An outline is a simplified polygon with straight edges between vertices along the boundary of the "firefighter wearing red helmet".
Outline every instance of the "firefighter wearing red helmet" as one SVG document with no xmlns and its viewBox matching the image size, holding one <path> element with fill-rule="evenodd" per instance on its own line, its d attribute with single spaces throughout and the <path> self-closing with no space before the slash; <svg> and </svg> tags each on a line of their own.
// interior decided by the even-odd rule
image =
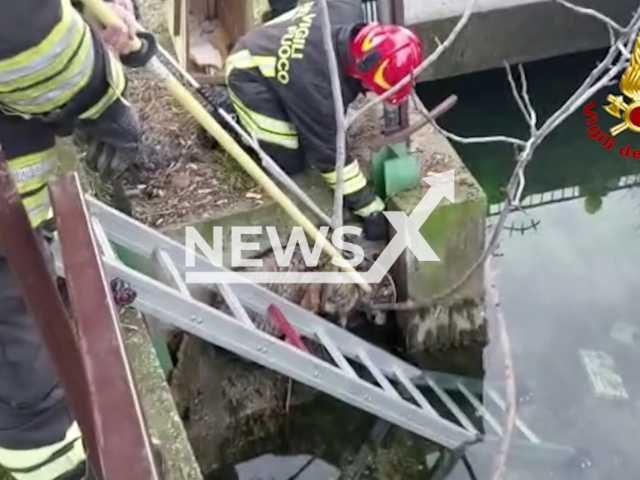
<svg viewBox="0 0 640 480">
<path fill-rule="evenodd" d="M 319 2 L 313 1 L 301 5 L 251 31 L 238 41 L 227 61 L 227 90 L 214 92 L 220 107 L 236 114 L 241 124 L 259 143 L 262 149 L 278 163 L 290 176 L 311 167 L 319 170 L 328 187 L 335 187 L 337 178 L 335 170 L 336 146 L 336 121 L 327 56 L 324 46 Z M 418 66 L 422 58 L 421 42 L 413 32 L 399 25 L 365 24 L 361 0 L 329 0 L 328 4 L 334 50 L 337 57 L 345 111 L 358 95 L 371 91 L 379 95 L 389 90 Z M 366 239 L 379 240 L 387 237 L 387 222 L 382 212 L 385 206 L 365 177 L 356 159 L 347 159 L 344 171 L 345 206 L 363 220 Z M 407 97 L 413 86 L 409 83 L 387 99 L 391 103 L 397 104 Z"/>
</svg>

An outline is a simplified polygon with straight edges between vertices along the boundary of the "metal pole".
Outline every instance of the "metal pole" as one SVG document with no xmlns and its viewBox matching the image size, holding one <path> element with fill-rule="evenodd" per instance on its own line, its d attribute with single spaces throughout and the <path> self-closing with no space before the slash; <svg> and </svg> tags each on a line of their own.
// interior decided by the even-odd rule
<svg viewBox="0 0 640 480">
<path fill-rule="evenodd" d="M 36 235 L 32 228 L 2 151 L 0 149 L 0 239 L 4 255 L 15 277 L 27 308 L 35 320 L 50 358 L 63 386 L 67 400 L 82 432 L 90 461 L 97 474 L 102 478 L 100 467 L 100 453 L 97 447 L 92 414 L 90 408 L 90 396 L 86 381 L 86 376 L 81 356 L 76 344 L 73 329 Z"/>
<path fill-rule="evenodd" d="M 292 218 L 296 225 L 302 226 L 304 230 L 314 242 L 321 241 L 323 249 L 329 256 L 344 260 L 343 254 L 327 239 L 322 239 L 319 230 L 285 194 L 273 181 L 214 119 L 186 87 L 182 85 L 179 80 L 154 56 L 147 65 L 164 83 L 166 88 L 172 95 L 218 142 L 261 186 L 285 211 Z M 85 7 L 90 11 L 105 25 L 121 24 L 122 22 L 113 11 L 106 7 L 102 0 L 81 0 Z M 371 288 L 360 273 L 345 261 L 339 268 L 349 275 L 356 284 L 366 292 L 370 292 Z M 131 46 L 134 51 L 142 48 L 140 39 L 136 37 Z"/>
<path fill-rule="evenodd" d="M 111 290 L 106 280 L 88 217 L 77 173 L 70 173 L 49 182 L 54 211 L 56 215 L 59 243 L 69 295 L 76 317 L 78 345 L 86 368 L 86 376 L 91 396 L 91 405 L 100 447 L 104 480 L 155 480 L 159 478 L 145 424 L 126 354 L 117 312 L 113 303 Z"/>
<path fill-rule="evenodd" d="M 385 135 L 390 135 L 408 127 L 408 114 L 407 101 L 403 101 L 400 105 L 394 106 L 384 103 L 384 115 Z M 380 23 L 385 24 L 391 24 L 404 25 L 405 21 L 404 16 L 404 7 L 403 0 L 377 0 L 378 16 Z"/>
</svg>

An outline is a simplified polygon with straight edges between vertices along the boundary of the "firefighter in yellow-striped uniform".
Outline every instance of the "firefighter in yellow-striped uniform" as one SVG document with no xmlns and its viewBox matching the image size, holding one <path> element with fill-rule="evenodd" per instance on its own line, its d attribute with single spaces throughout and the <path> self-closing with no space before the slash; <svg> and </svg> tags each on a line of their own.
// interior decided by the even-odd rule
<svg viewBox="0 0 640 480">
<path fill-rule="evenodd" d="M 258 140 L 261 148 L 287 173 L 295 174 L 309 167 L 319 170 L 329 188 L 336 188 L 336 114 L 332 96 L 331 76 L 324 43 L 319 2 L 309 0 L 249 32 L 237 42 L 227 61 L 227 90 L 218 89 L 210 94 L 220 108 L 236 114 L 245 130 Z M 379 95 L 385 93 L 414 71 L 422 59 L 422 48 L 417 35 L 402 26 L 365 23 L 362 0 L 328 0 L 333 46 L 338 62 L 338 76 L 345 110 L 359 95 L 371 91 Z M 376 241 L 387 237 L 386 218 L 382 212 L 385 206 L 365 177 L 356 159 L 347 159 L 344 175 L 344 205 L 363 220 L 365 238 Z M 410 82 L 386 98 L 389 103 L 396 104 L 404 100 L 413 88 Z"/>
<path fill-rule="evenodd" d="M 128 28 L 113 27 L 103 30 L 89 26 L 72 0 L 4 0 L 0 16 L 0 143 L 33 227 L 42 234 L 42 224 L 51 217 L 47 182 L 57 165 L 55 138 L 81 131 L 92 143 L 92 165 L 105 176 L 118 175 L 137 161 L 139 132 L 137 121 L 123 95 L 126 81 L 122 66 L 116 56 L 128 53 L 125 47 L 135 33 L 131 1 L 119 0 L 111 5 Z M 18 480 L 72 480 L 88 478 L 86 458 L 80 431 L 69 410 L 61 386 L 48 357 L 34 322 L 27 310 L 1 249 L 3 244 L 0 238 L 0 466 Z M 47 253 L 46 242 L 43 237 L 42 248 Z"/>
</svg>

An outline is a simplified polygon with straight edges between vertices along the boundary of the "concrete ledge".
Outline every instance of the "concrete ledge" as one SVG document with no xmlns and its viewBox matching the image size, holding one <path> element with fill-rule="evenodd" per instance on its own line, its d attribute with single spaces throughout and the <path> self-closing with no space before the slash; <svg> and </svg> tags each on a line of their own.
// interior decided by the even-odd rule
<svg viewBox="0 0 640 480">
<path fill-rule="evenodd" d="M 421 81 L 439 79 L 462 74 L 502 67 L 504 60 L 511 64 L 533 61 L 576 52 L 607 47 L 609 40 L 608 33 L 604 23 L 594 18 L 582 15 L 550 0 L 479 0 L 469 21 L 452 46 L 420 77 Z M 427 52 L 435 49 L 435 37 L 443 42 L 464 11 L 469 0 L 443 0 L 436 2 L 405 1 L 405 13 L 407 24 L 417 31 L 425 43 Z M 573 0 L 575 4 L 597 10 L 623 25 L 628 21 L 637 4 L 636 0 Z"/>
<path fill-rule="evenodd" d="M 418 301 L 443 292 L 459 282 L 483 251 L 485 239 L 486 194 L 465 166 L 452 145 L 429 124 L 412 137 L 411 149 L 420 164 L 422 177 L 454 169 L 454 203 L 443 198 L 419 231 L 439 257 L 440 262 L 420 262 L 408 248 L 402 253 L 393 267 L 393 277 L 396 283 L 400 300 Z M 465 354 L 472 350 L 474 359 L 487 340 L 484 313 L 484 290 L 483 271 L 480 267 L 462 288 L 433 307 L 407 312 L 398 312 L 397 319 L 404 332 L 407 349 L 412 358 L 424 367 L 434 369 L 444 366 L 458 373 L 470 374 L 467 367 L 478 364 Z M 389 199 L 389 209 L 403 211 L 409 216 L 430 187 L 423 182 L 417 188 L 394 195 Z M 464 350 L 459 362 L 453 359 L 452 349 Z M 419 121 L 419 112 L 410 111 L 411 124 Z M 443 363 L 437 359 L 441 352 L 446 352 L 447 362 Z"/>
<path fill-rule="evenodd" d="M 202 480 L 202 475 L 174 401 L 145 326 L 140 317 L 134 311 L 128 310 L 121 318 L 125 347 L 150 435 L 162 458 L 161 467 L 163 480 Z"/>
</svg>

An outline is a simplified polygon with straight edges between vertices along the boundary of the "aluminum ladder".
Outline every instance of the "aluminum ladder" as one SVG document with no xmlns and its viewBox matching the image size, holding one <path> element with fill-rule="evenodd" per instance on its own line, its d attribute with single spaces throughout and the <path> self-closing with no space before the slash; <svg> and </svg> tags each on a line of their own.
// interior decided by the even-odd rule
<svg viewBox="0 0 640 480">
<path fill-rule="evenodd" d="M 196 254 L 196 267 L 185 267 L 186 247 L 173 240 L 85 194 L 84 200 L 88 223 L 92 228 L 107 280 L 119 278 L 129 283 L 137 293 L 133 307 L 150 316 L 327 394 L 447 448 L 456 449 L 484 438 L 469 418 L 445 391 L 449 388 L 460 389 L 486 418 L 488 413 L 461 380 L 452 382 L 452 377 L 425 372 L 255 283 L 214 284 L 204 286 L 222 295 L 233 316 L 195 299 L 183 279 L 187 270 L 229 272 L 225 267 L 212 265 L 206 258 Z M 276 305 L 301 336 L 324 347 L 328 355 L 324 358 L 319 358 L 257 328 L 247 311 L 265 316 L 269 305 Z M 161 282 L 127 266 L 116 255 L 113 245 L 124 248 L 158 266 L 166 283 Z M 453 419 L 445 419 L 437 412 L 416 385 L 429 387 L 447 408 Z M 52 245 L 58 275 L 65 277 L 56 238 Z M 518 425 L 532 445 L 540 442 L 520 421 Z M 370 373 L 370 379 L 363 378 L 356 370 Z M 439 375 L 444 379 L 444 386 L 439 386 Z"/>
</svg>

